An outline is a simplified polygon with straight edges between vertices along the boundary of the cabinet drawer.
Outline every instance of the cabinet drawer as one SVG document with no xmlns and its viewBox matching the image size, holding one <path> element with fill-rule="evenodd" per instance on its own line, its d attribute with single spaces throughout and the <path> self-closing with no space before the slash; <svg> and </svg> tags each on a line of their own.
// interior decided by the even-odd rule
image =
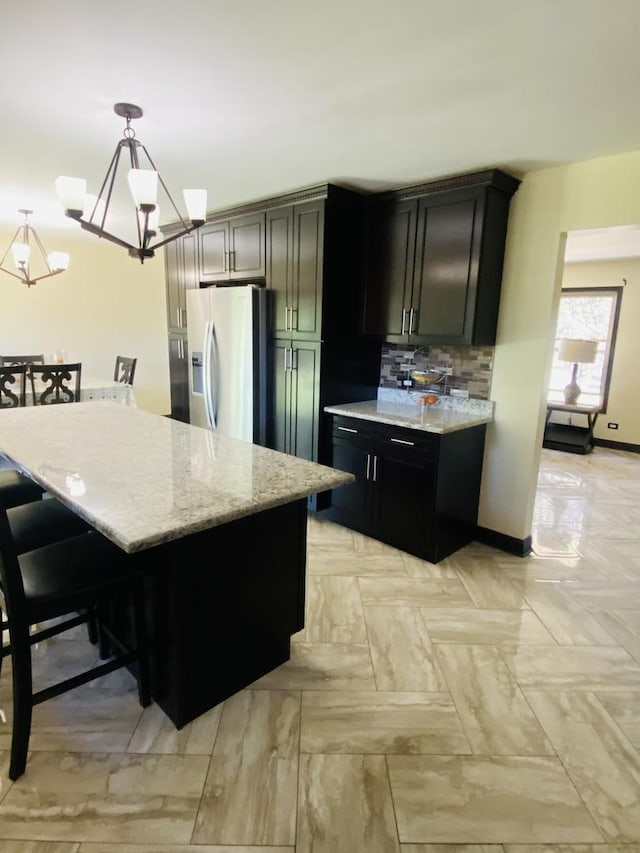
<svg viewBox="0 0 640 853">
<path fill-rule="evenodd" d="M 367 420 L 334 415 L 332 425 L 332 434 L 333 438 L 349 440 L 365 439 L 371 441 L 376 438 L 378 424 Z"/>
<path fill-rule="evenodd" d="M 422 457 L 436 458 L 440 444 L 440 436 L 423 431 L 380 425 L 377 438 L 378 450 L 382 455 L 405 456 L 418 452 Z"/>
</svg>

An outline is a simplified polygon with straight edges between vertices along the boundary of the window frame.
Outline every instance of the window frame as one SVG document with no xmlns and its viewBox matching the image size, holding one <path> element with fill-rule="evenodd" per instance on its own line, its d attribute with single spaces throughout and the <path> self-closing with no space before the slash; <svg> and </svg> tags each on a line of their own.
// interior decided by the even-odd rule
<svg viewBox="0 0 640 853">
<path fill-rule="evenodd" d="M 602 387 L 601 411 L 605 413 L 607 408 L 619 319 L 621 309 L 622 295 L 624 290 L 622 286 L 580 286 L 576 287 L 562 287 L 560 299 L 569 295 L 576 296 L 591 296 L 597 294 L 612 294 L 614 298 L 613 315 L 611 319 L 609 334 L 606 343 L 603 360 L 604 364 Z M 560 339 L 557 335 L 557 323 L 554 338 L 554 355 L 551 363 L 555 363 L 555 353 Z M 547 391 L 547 401 L 549 402 L 550 387 Z"/>
</svg>

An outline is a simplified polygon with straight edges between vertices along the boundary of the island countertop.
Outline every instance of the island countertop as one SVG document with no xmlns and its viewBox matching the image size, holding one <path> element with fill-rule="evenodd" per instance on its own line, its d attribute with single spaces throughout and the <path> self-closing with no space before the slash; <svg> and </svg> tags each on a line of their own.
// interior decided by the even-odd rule
<svg viewBox="0 0 640 853">
<path fill-rule="evenodd" d="M 0 452 L 124 550 L 134 552 L 297 500 L 354 481 L 350 474 L 151 413 L 112 402 L 78 403 L 6 410 L 0 412 Z"/>
<path fill-rule="evenodd" d="M 440 434 L 444 434 L 479 425 L 493 422 L 493 405 L 490 401 L 478 400 L 463 400 L 443 398 L 434 406 L 421 406 L 414 402 L 405 392 L 390 399 L 379 398 L 375 400 L 326 406 L 324 412 Z"/>
</svg>

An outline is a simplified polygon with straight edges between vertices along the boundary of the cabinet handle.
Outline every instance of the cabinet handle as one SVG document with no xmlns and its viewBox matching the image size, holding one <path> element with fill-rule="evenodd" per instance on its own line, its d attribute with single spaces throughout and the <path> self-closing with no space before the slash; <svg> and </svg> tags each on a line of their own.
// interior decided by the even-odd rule
<svg viewBox="0 0 640 853">
<path fill-rule="evenodd" d="M 231 262 L 230 267 L 230 271 L 235 271 L 235 254 L 236 254 L 235 250 L 233 250 L 229 252 Z"/>
<path fill-rule="evenodd" d="M 224 252 L 224 270 L 222 270 L 226 272 L 229 271 L 229 254 L 228 252 Z"/>
<path fill-rule="evenodd" d="M 357 429 L 349 428 L 342 426 L 338 426 L 337 430 L 342 431 L 344 431 L 350 433 L 357 434 L 358 430 Z"/>
<path fill-rule="evenodd" d="M 402 310 L 402 319 L 401 330 L 401 334 L 405 334 L 405 326 L 406 314 L 406 310 L 404 307 Z"/>
<path fill-rule="evenodd" d="M 288 364 L 288 360 L 290 349 L 289 347 L 286 347 L 284 353 L 284 372 L 288 372 L 289 368 Z"/>
<path fill-rule="evenodd" d="M 373 482 L 377 482 L 377 456 L 373 456 Z"/>
<path fill-rule="evenodd" d="M 414 332 L 413 325 L 415 310 L 412 306 L 409 312 L 409 327 L 408 331 L 410 335 Z"/>
<path fill-rule="evenodd" d="M 285 308 L 285 331 L 289 331 L 291 330 L 290 321 L 290 313 L 291 309 L 288 305 Z"/>
<path fill-rule="evenodd" d="M 181 317 L 180 308 L 176 308 L 176 313 L 177 321 L 176 325 L 179 326 L 181 325 Z"/>
<path fill-rule="evenodd" d="M 398 439 L 396 438 L 391 438 L 390 441 L 391 443 L 395 443 L 410 446 L 415 446 L 415 443 L 411 441 Z"/>
<path fill-rule="evenodd" d="M 370 480 L 370 467 L 371 457 L 369 453 L 367 453 L 366 472 L 366 480 Z"/>
</svg>

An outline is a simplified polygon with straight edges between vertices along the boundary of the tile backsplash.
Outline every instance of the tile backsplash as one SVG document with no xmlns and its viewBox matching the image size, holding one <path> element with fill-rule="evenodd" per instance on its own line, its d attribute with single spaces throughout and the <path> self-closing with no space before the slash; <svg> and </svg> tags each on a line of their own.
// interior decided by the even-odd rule
<svg viewBox="0 0 640 853">
<path fill-rule="evenodd" d="M 380 388 L 403 388 L 403 381 L 408 377 L 411 370 L 421 370 L 427 367 L 442 368 L 449 368 L 453 371 L 447 379 L 447 390 L 459 389 L 468 391 L 470 399 L 489 399 L 494 348 L 490 346 L 480 347 L 427 346 L 419 348 L 385 344 L 381 351 Z"/>
</svg>

